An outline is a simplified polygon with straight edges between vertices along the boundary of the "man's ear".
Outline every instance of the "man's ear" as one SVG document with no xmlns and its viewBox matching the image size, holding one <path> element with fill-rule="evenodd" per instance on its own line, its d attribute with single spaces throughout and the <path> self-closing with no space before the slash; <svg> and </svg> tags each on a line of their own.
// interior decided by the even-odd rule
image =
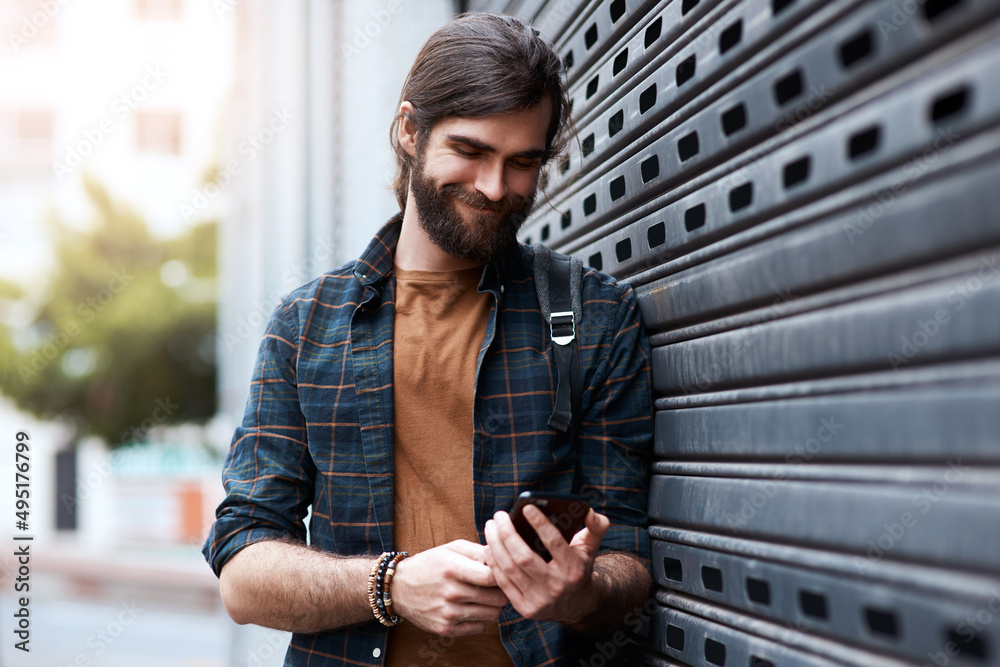
<svg viewBox="0 0 1000 667">
<path fill-rule="evenodd" d="M 397 128 L 397 138 L 400 145 L 406 153 L 415 158 L 417 153 L 417 135 L 418 129 L 415 120 L 415 108 L 408 100 L 401 103 L 398 113 L 399 117 L 399 122 Z"/>
</svg>

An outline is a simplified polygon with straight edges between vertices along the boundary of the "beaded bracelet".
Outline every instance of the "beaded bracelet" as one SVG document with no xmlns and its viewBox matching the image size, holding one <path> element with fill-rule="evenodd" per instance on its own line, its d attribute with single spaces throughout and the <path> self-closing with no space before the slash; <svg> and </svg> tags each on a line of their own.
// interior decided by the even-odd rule
<svg viewBox="0 0 1000 667">
<path fill-rule="evenodd" d="M 385 614 L 393 624 L 398 624 L 400 621 L 399 617 L 394 613 L 392 602 L 390 585 L 397 566 L 400 561 L 408 555 L 407 552 L 397 552 L 389 562 L 385 574 L 383 599 Z"/>
<path fill-rule="evenodd" d="M 369 575 L 367 592 L 369 602 L 375 618 L 383 625 L 391 627 L 397 624 L 402 620 L 392 612 L 392 602 L 388 587 L 398 562 L 408 555 L 407 552 L 384 552 L 373 565 Z"/>
</svg>

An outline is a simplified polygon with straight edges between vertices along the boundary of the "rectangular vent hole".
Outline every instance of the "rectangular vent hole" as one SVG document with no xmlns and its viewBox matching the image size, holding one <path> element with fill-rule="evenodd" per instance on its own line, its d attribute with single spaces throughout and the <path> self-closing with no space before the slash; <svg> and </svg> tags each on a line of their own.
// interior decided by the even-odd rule
<svg viewBox="0 0 1000 667">
<path fill-rule="evenodd" d="M 880 141 L 880 126 L 875 126 L 852 135 L 849 140 L 849 156 L 851 160 L 855 160 L 878 149 Z"/>
<path fill-rule="evenodd" d="M 737 20 L 737 22 L 727 28 L 720 34 L 719 41 L 719 47 L 720 55 L 723 54 L 740 43 L 742 36 L 742 20 Z"/>
<path fill-rule="evenodd" d="M 746 577 L 746 591 L 749 600 L 758 604 L 771 605 L 771 595 L 769 583 L 763 580 L 750 577 Z"/>
<path fill-rule="evenodd" d="M 583 157 L 587 157 L 593 152 L 595 145 L 595 135 L 592 133 L 583 139 L 582 144 L 582 153 Z"/>
<path fill-rule="evenodd" d="M 683 582 L 683 568 L 680 560 L 672 557 L 664 557 L 664 572 L 667 579 L 679 582 Z M 665 240 L 665 236 L 663 232 L 663 222 L 659 222 L 648 230 L 647 234 L 650 239 L 650 248 L 662 244 Z M 652 243 L 653 229 L 658 226 L 661 231 L 657 233 L 657 237 L 664 237 L 657 244 Z"/>
<path fill-rule="evenodd" d="M 710 663 L 722 667 L 726 664 L 726 647 L 724 643 L 714 640 L 710 638 L 706 638 L 704 646 L 704 653 L 705 659 Z"/>
<path fill-rule="evenodd" d="M 659 176 L 659 169 L 658 156 L 654 155 L 642 162 L 640 166 L 641 177 L 644 184 Z"/>
<path fill-rule="evenodd" d="M 840 48 L 840 60 L 844 69 L 849 69 L 855 64 L 870 56 L 873 52 L 873 42 L 871 32 L 866 28 L 858 35 L 844 42 Z"/>
<path fill-rule="evenodd" d="M 721 570 L 708 566 L 702 566 L 701 571 L 703 585 L 706 589 L 718 592 L 723 592 L 723 582 Z M 685 225 L 689 231 L 704 224 L 705 210 L 704 203 L 687 210 L 685 216 Z M 701 222 L 693 226 L 688 226 L 689 217 L 700 217 Z M 696 212 L 694 216 L 690 216 L 694 212 Z"/>
<path fill-rule="evenodd" d="M 648 49 L 651 46 L 658 40 L 662 33 L 662 17 L 658 17 L 655 21 L 648 26 L 645 32 L 644 39 L 644 48 Z"/>
<path fill-rule="evenodd" d="M 588 83 L 586 91 L 586 98 L 589 99 L 597 93 L 599 85 L 599 74 L 592 79 Z"/>
<path fill-rule="evenodd" d="M 721 119 L 723 130 L 727 136 L 731 135 L 745 127 L 746 123 L 746 110 L 744 105 L 741 103 L 721 114 Z"/>
<path fill-rule="evenodd" d="M 734 213 L 751 205 L 753 200 L 753 186 L 752 182 L 748 182 L 731 190 L 729 194 L 729 205 L 730 211 Z"/>
<path fill-rule="evenodd" d="M 570 227 L 572 223 L 572 210 L 568 210 L 561 215 L 561 228 L 566 229 Z"/>
<path fill-rule="evenodd" d="M 931 106 L 930 115 L 931 122 L 937 123 L 947 118 L 957 115 L 965 109 L 968 102 L 969 93 L 967 87 L 963 87 L 953 92 L 935 98 Z"/>
<path fill-rule="evenodd" d="M 690 56 L 677 66 L 675 73 L 675 79 L 677 87 L 681 87 L 685 83 L 695 76 L 696 70 L 696 56 L 693 54 Z"/>
<path fill-rule="evenodd" d="M 685 633 L 683 629 L 669 623 L 667 627 L 666 638 L 668 647 L 677 651 L 683 651 L 685 642 Z"/>
<path fill-rule="evenodd" d="M 596 22 L 588 28 L 585 34 L 585 45 L 587 50 L 591 49 L 595 45 L 598 40 L 598 28 Z"/>
<path fill-rule="evenodd" d="M 706 219 L 706 208 L 704 202 L 685 211 L 684 218 L 685 229 L 690 232 L 704 226 Z M 715 568 L 704 566 L 702 568 L 702 581 L 706 588 L 710 590 L 722 591 L 722 578 L 721 571 Z"/>
<path fill-rule="evenodd" d="M 624 14 L 626 10 L 626 0 L 615 0 L 611 5 L 609 9 L 612 23 L 617 22 Z"/>
<path fill-rule="evenodd" d="M 613 76 L 618 75 L 627 66 L 628 60 L 628 49 L 626 48 L 619 53 L 615 58 L 613 65 Z"/>
<path fill-rule="evenodd" d="M 800 70 L 795 70 L 775 83 L 774 88 L 774 93 L 777 104 L 783 106 L 803 93 L 803 78 Z"/>
<path fill-rule="evenodd" d="M 612 201 L 616 201 L 626 195 L 626 184 L 625 177 L 622 175 L 612 180 L 609 186 L 609 193 Z"/>
<path fill-rule="evenodd" d="M 787 8 L 794 4 L 795 0 L 772 0 L 772 16 L 777 16 Z"/>
<path fill-rule="evenodd" d="M 828 617 L 827 602 L 826 598 L 823 594 L 800 590 L 799 593 L 799 599 L 801 611 L 806 615 L 817 619 L 826 620 Z"/>
<path fill-rule="evenodd" d="M 566 156 L 562 157 L 560 161 L 559 166 L 560 173 L 565 173 L 569 170 L 570 166 L 570 158 L 567 154 Z"/>
<path fill-rule="evenodd" d="M 574 57 L 573 52 L 571 49 L 566 55 L 563 60 L 564 70 L 568 71 L 573 67 L 574 63 Z"/>
<path fill-rule="evenodd" d="M 963 4 L 962 0 L 928 0 L 923 3 L 922 12 L 925 19 L 930 22 L 934 22 L 942 16 L 948 13 L 955 8 Z"/>
<path fill-rule="evenodd" d="M 640 114 L 644 114 L 655 105 L 657 96 L 656 84 L 654 83 L 640 94 L 639 105 Z"/>
<path fill-rule="evenodd" d="M 624 117 L 623 110 L 620 110 L 610 118 L 609 117 L 608 126 L 609 137 L 613 137 L 624 128 Z"/>
<path fill-rule="evenodd" d="M 954 645 L 957 652 L 957 656 L 976 659 L 986 665 L 991 657 L 988 645 L 985 638 L 977 633 L 970 633 L 970 627 L 966 624 L 960 632 L 958 628 L 946 631 L 946 640 L 944 645 L 946 646 L 950 643 Z M 953 652 L 948 655 L 954 655 Z"/>
<path fill-rule="evenodd" d="M 810 171 L 810 158 L 807 156 L 785 166 L 783 172 L 783 179 L 784 187 L 787 189 L 806 181 L 809 177 Z"/>
<path fill-rule="evenodd" d="M 550 226 L 547 224 L 542 227 L 540 235 L 542 242 L 547 241 L 550 236 Z"/>
<path fill-rule="evenodd" d="M 894 611 L 877 609 L 872 607 L 864 607 L 865 620 L 872 633 L 894 639 L 899 637 L 899 631 L 897 617 Z"/>
<path fill-rule="evenodd" d="M 615 247 L 616 258 L 619 263 L 624 262 L 631 258 L 632 254 L 632 248 L 631 239 L 625 238 L 617 243 Z"/>
<path fill-rule="evenodd" d="M 686 15 L 692 10 L 699 4 L 699 0 L 683 0 L 682 7 L 682 16 Z"/>
<path fill-rule="evenodd" d="M 597 202 L 596 198 L 596 194 L 592 193 L 584 199 L 583 206 L 584 214 L 588 216 L 596 212 Z"/>
<path fill-rule="evenodd" d="M 589 266 L 593 268 L 598 271 L 600 271 L 603 269 L 602 256 L 600 252 L 597 252 L 589 257 L 588 262 Z"/>
<path fill-rule="evenodd" d="M 647 241 L 649 249 L 653 249 L 665 243 L 665 224 L 662 220 L 647 228 Z M 681 581 L 682 575 L 682 571 L 680 567 L 680 561 L 676 561 L 677 565 L 676 571 L 672 571 L 668 569 L 669 564 L 667 560 L 674 561 L 677 559 L 665 559 L 665 569 L 667 577 L 677 581 Z M 672 575 L 676 575 L 676 579 Z"/>
<path fill-rule="evenodd" d="M 771 661 L 760 657 L 756 655 L 751 654 L 749 663 L 749 667 L 774 667 L 774 663 Z"/>
<path fill-rule="evenodd" d="M 697 155 L 700 149 L 698 136 L 697 132 L 693 132 L 678 140 L 678 154 L 681 161 L 684 162 Z"/>
</svg>

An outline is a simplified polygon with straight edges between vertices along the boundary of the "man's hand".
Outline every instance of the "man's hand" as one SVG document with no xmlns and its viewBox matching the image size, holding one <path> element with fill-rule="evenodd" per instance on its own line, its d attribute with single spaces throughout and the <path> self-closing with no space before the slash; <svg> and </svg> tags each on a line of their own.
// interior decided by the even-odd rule
<svg viewBox="0 0 1000 667">
<path fill-rule="evenodd" d="M 556 621 L 572 625 L 578 624 L 596 611 L 602 601 L 600 593 L 593 580 L 594 562 L 602 540 L 610 525 L 609 518 L 590 509 L 584 527 L 567 543 L 558 530 L 541 511 L 532 505 L 527 505 L 523 513 L 553 558 L 548 564 L 523 541 L 506 512 L 497 512 L 484 528 L 489 551 L 488 562 L 494 578 L 515 609 L 525 618 Z"/>
<path fill-rule="evenodd" d="M 484 630 L 486 621 L 496 621 L 503 606 L 509 603 L 507 597 L 497 586 L 497 582 L 486 563 L 486 547 L 464 540 L 457 540 L 405 558 L 398 564 L 391 585 L 394 612 L 422 629 L 442 636 L 453 637 L 477 634 Z"/>
</svg>

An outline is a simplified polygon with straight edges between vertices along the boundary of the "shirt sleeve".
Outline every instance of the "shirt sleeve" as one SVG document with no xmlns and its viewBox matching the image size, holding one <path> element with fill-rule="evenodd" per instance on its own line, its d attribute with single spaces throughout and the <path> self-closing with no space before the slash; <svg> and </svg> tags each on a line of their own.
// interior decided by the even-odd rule
<svg viewBox="0 0 1000 667">
<path fill-rule="evenodd" d="M 306 430 L 296 382 L 297 328 L 287 324 L 295 313 L 294 306 L 283 302 L 272 315 L 259 349 L 242 425 L 236 429 L 221 477 L 227 494 L 217 509 L 216 518 L 202 551 L 216 575 L 235 553 L 252 543 L 284 537 L 294 537 L 304 541 L 307 534 L 303 520 L 313 499 L 315 469 L 306 441 Z"/>
<path fill-rule="evenodd" d="M 616 286 L 617 304 L 611 308 L 606 356 L 597 368 L 584 396 L 584 411 L 578 435 L 578 474 L 582 481 L 580 492 L 589 498 L 595 509 L 609 517 L 611 525 L 601 545 L 602 550 L 617 550 L 631 552 L 649 564 L 649 547 L 647 501 L 653 431 L 651 381 L 651 356 L 634 291 L 627 285 Z"/>
</svg>

